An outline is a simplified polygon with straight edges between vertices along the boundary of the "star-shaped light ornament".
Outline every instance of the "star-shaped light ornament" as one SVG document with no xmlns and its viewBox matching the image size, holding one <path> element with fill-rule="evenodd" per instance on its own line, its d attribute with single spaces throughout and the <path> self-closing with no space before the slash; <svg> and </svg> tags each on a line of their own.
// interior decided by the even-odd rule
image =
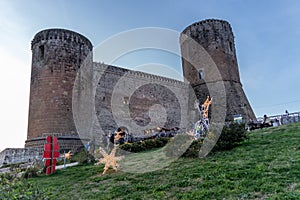
<svg viewBox="0 0 300 200">
<path fill-rule="evenodd" d="M 64 154 L 64 155 L 66 159 L 70 159 L 73 154 L 72 155 L 70 150 L 69 152 Z"/>
<path fill-rule="evenodd" d="M 105 174 L 109 168 L 110 167 L 112 167 L 116 172 L 118 169 L 120 164 L 116 163 L 125 157 L 123 156 L 116 157 L 115 155 L 116 151 L 116 147 L 115 146 L 109 155 L 104 149 L 100 147 L 99 150 L 103 157 L 104 158 L 100 158 L 99 160 L 95 165 L 105 164 L 103 173 L 101 174 Z"/>
</svg>

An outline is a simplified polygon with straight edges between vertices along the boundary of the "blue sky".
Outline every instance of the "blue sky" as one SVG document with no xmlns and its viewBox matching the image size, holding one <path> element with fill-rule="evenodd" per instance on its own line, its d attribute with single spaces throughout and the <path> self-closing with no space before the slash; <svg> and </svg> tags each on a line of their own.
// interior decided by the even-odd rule
<svg viewBox="0 0 300 200">
<path fill-rule="evenodd" d="M 75 0 L 71 1 L 57 0 L 46 1 L 30 0 L 0 0 L 0 51 L 1 77 L 0 81 L 1 97 L 1 119 L 0 150 L 9 147 L 23 147 L 27 132 L 27 124 L 29 97 L 31 58 L 30 43 L 33 37 L 38 31 L 48 28 L 61 28 L 70 29 L 85 35 L 96 46 L 108 38 L 121 32 L 136 28 L 151 27 L 159 27 L 171 29 L 180 32 L 187 26 L 197 21 L 209 18 L 223 19 L 229 21 L 232 26 L 234 34 L 241 80 L 245 91 L 252 106 L 257 116 L 265 114 L 271 115 L 284 113 L 286 109 L 290 112 L 300 111 L 299 75 L 300 71 L 300 1 L 282 0 L 275 1 L 269 0 L 216 0 L 204 1 L 200 0 L 190 1 L 159 0 L 147 1 L 140 0 L 124 1 L 94 1 L 90 0 L 84 1 Z M 129 56 L 120 59 L 116 64 L 129 68 L 151 62 L 161 63 L 181 73 L 181 63 L 178 57 L 162 52 L 145 51 L 141 54 L 146 55 L 146 60 L 134 60 Z M 132 57 L 141 58 L 138 53 Z"/>
</svg>

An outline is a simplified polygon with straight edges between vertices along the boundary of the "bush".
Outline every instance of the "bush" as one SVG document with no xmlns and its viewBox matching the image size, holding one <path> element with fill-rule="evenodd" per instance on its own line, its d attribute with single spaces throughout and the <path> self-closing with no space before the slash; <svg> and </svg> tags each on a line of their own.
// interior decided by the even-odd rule
<svg viewBox="0 0 300 200">
<path fill-rule="evenodd" d="M 239 145 L 248 138 L 248 136 L 245 128 L 245 124 L 241 124 L 233 123 L 228 126 L 224 126 L 222 130 L 222 132 L 212 151 L 216 152 L 217 151 L 230 150 Z M 203 143 L 203 140 L 196 140 L 192 142 L 192 143 L 185 153 L 181 156 L 184 157 L 199 157 L 199 152 Z M 207 136 L 211 141 L 215 140 L 215 135 L 211 133 L 210 132 Z"/>
<path fill-rule="evenodd" d="M 144 147 L 148 150 L 152 149 L 153 148 L 160 148 L 164 146 L 169 142 L 170 138 L 166 137 L 160 137 L 162 138 L 157 138 L 146 140 L 142 143 L 144 143 Z"/>
<path fill-rule="evenodd" d="M 245 124 L 244 124 L 233 123 L 228 126 L 224 126 L 221 134 L 213 150 L 213 151 L 230 150 L 237 146 L 238 146 L 244 141 L 249 138 L 246 131 L 245 126 Z"/>
<path fill-rule="evenodd" d="M 203 139 L 193 141 L 186 151 L 182 152 L 187 148 L 186 144 L 187 145 L 191 139 L 189 134 L 179 134 L 172 138 L 165 137 L 159 138 L 151 139 L 140 142 L 129 143 L 120 145 L 120 149 L 131 152 L 139 152 L 156 148 L 160 148 L 165 146 L 169 141 L 174 141 L 168 144 L 164 150 L 168 157 L 199 157 L 199 152 L 203 143 Z M 213 151 L 229 150 L 239 145 L 246 139 L 249 139 L 245 128 L 245 124 L 232 123 L 232 124 L 223 127 L 222 132 L 216 144 L 213 149 Z M 215 134 L 209 133 L 207 137 L 214 142 L 215 139 Z"/>
<path fill-rule="evenodd" d="M 90 154 L 83 148 L 79 149 L 77 153 L 75 153 L 70 159 L 71 164 L 73 162 L 78 162 L 80 164 L 91 163 L 95 162 L 95 158 Z"/>
<path fill-rule="evenodd" d="M 187 150 L 182 156 L 183 157 L 199 157 L 199 152 L 203 142 L 203 140 L 194 140 L 190 146 Z"/>
<path fill-rule="evenodd" d="M 24 173 L 22 177 L 25 178 L 32 178 L 37 177 L 39 173 L 41 173 L 42 170 L 39 168 L 35 166 L 30 166 L 32 167 L 27 168 Z"/>
<path fill-rule="evenodd" d="M 41 191 L 37 186 L 27 182 L 20 178 L 16 178 L 13 174 L 6 173 L 4 174 L 0 174 L 0 199 L 48 199 L 48 196 L 52 193 L 49 191 Z"/>
<path fill-rule="evenodd" d="M 174 158 L 182 156 L 186 151 L 189 151 L 186 149 L 190 148 L 189 145 L 193 138 L 190 135 L 186 134 L 179 134 L 172 138 L 171 139 L 171 140 L 169 144 L 168 144 L 164 150 L 166 154 L 166 156 Z"/>
<path fill-rule="evenodd" d="M 136 153 L 139 152 L 147 150 L 150 150 L 156 148 L 160 148 L 166 145 L 168 142 L 170 138 L 165 137 L 161 137 L 161 138 L 150 139 L 142 141 L 131 143 L 126 143 L 122 145 L 118 146 L 120 147 L 120 149 L 127 151 Z"/>
</svg>

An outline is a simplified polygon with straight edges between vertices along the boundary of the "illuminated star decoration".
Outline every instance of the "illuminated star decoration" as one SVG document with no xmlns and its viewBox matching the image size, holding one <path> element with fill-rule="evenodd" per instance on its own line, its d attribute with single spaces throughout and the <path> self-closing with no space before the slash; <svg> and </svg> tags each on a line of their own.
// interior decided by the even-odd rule
<svg viewBox="0 0 300 200">
<path fill-rule="evenodd" d="M 72 155 L 70 150 L 68 153 L 65 153 L 65 157 L 66 159 L 70 159 Z"/>
<path fill-rule="evenodd" d="M 105 164 L 103 173 L 101 174 L 105 174 L 109 168 L 110 167 L 111 167 L 116 171 L 118 170 L 119 164 L 117 162 L 124 158 L 124 156 L 116 157 L 115 155 L 116 151 L 116 147 L 114 147 L 110 154 L 107 154 L 105 150 L 100 147 L 99 150 L 103 157 L 104 158 L 100 158 L 98 163 L 94 164 L 96 165 Z"/>
</svg>

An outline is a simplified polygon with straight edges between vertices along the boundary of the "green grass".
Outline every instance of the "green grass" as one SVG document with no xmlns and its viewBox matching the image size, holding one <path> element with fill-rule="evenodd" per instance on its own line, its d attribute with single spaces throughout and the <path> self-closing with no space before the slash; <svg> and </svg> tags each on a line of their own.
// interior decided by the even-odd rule
<svg viewBox="0 0 300 200">
<path fill-rule="evenodd" d="M 55 174 L 48 176 L 41 176 L 37 178 L 29 179 L 28 182 L 38 186 L 40 190 L 45 191 L 48 195 L 50 199 L 300 199 L 300 123 L 291 125 L 265 129 L 251 132 L 249 140 L 233 150 L 216 153 L 204 159 L 195 159 L 183 158 L 179 159 L 162 169 L 155 171 L 141 174 L 109 171 L 108 175 L 101 175 L 103 166 L 84 165 L 72 167 L 65 170 L 59 170 Z"/>
</svg>

